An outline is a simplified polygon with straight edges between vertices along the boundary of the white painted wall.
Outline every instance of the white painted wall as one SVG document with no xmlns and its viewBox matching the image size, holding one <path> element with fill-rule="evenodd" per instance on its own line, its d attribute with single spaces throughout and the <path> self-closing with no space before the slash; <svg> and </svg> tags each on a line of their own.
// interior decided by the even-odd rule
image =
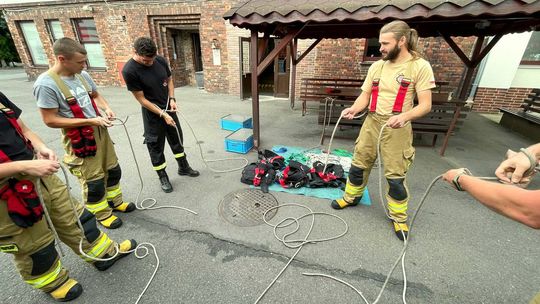
<svg viewBox="0 0 540 304">
<path fill-rule="evenodd" d="M 507 89 L 511 87 L 521 87 L 532 88 L 539 87 L 540 69 L 534 68 L 530 68 L 526 66 L 520 67 L 520 62 L 530 38 L 533 32 L 526 32 L 517 34 L 509 34 L 502 37 L 489 54 L 479 83 L 479 87 Z"/>
<path fill-rule="evenodd" d="M 540 65 L 526 65 L 524 66 L 520 66 L 517 71 L 513 80 L 511 87 L 516 88 L 540 88 Z"/>
</svg>

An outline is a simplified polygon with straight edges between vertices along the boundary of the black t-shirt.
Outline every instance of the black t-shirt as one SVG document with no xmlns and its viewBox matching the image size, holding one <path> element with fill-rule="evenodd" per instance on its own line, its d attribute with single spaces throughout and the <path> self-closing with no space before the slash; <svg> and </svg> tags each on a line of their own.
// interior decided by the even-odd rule
<svg viewBox="0 0 540 304">
<path fill-rule="evenodd" d="M 152 66 L 146 66 L 135 61 L 134 59 L 130 59 L 125 65 L 122 71 L 123 78 L 129 91 L 142 91 L 146 99 L 154 103 L 163 108 L 167 105 L 168 97 L 168 79 L 171 75 L 171 71 L 165 59 L 160 56 L 156 56 Z"/>
<path fill-rule="evenodd" d="M 26 145 L 23 139 L 9 121 L 5 113 L 4 113 L 7 109 L 2 110 L 4 111 L 0 111 L 0 148 L 12 161 L 25 160 L 33 160 L 33 152 Z M 15 117 L 18 119 L 22 111 L 7 98 L 4 94 L 0 92 L 0 102 L 5 108 L 9 108 L 15 112 Z"/>
</svg>

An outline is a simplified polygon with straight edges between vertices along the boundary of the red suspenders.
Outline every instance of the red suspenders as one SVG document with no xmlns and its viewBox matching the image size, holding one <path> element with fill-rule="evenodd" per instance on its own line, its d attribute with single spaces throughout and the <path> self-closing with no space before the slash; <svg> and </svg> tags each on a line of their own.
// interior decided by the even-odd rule
<svg viewBox="0 0 540 304">
<path fill-rule="evenodd" d="M 399 86 L 398 92 L 395 99 L 392 111 L 394 114 L 398 114 L 402 112 L 403 107 L 407 91 L 412 81 L 408 78 L 403 77 L 400 83 L 400 88 Z M 376 78 L 372 80 L 371 101 L 369 111 L 372 112 L 376 112 L 377 103 L 379 91 L 380 78 Z M 382 70 L 384 66 L 384 62 L 379 71 L 379 77 L 382 73 Z M 407 72 L 409 72 L 411 63 L 409 63 L 409 68 L 407 68 Z"/>
<path fill-rule="evenodd" d="M 66 135 L 70 140 L 74 154 L 78 157 L 82 157 L 95 156 L 97 149 L 95 138 L 93 135 L 94 131 L 91 126 L 84 126 L 82 127 L 66 129 Z M 75 118 L 79 118 L 86 119 L 82 109 L 76 99 L 71 93 L 68 87 L 60 78 L 57 74 L 49 70 L 48 72 L 49 76 L 53 79 L 64 96 L 67 103 Z M 97 115 L 99 115 L 99 111 L 91 94 L 90 89 L 82 76 L 76 75 L 87 91 L 93 107 Z"/>
</svg>

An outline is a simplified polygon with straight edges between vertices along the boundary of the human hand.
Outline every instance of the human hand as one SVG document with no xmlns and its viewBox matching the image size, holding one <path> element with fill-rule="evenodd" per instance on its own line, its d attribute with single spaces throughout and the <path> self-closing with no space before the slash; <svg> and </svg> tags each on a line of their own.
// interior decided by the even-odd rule
<svg viewBox="0 0 540 304">
<path fill-rule="evenodd" d="M 356 114 L 352 109 L 350 106 L 349 108 L 345 108 L 341 113 L 341 116 L 345 119 L 353 119 L 355 114 Z"/>
<path fill-rule="evenodd" d="M 528 157 L 522 152 L 516 152 L 509 149 L 506 154 L 507 159 L 501 163 L 497 169 L 495 170 L 495 174 L 501 182 L 506 183 L 518 184 L 523 187 L 525 187 L 530 183 L 532 175 L 534 174 L 534 171 L 528 174 L 524 174 L 531 168 L 531 163 Z"/>
<path fill-rule="evenodd" d="M 403 113 L 396 115 L 392 116 L 388 119 L 387 124 L 388 126 L 395 129 L 404 127 L 408 120 L 404 113 Z"/>
<path fill-rule="evenodd" d="M 174 120 L 170 115 L 166 114 L 163 115 L 163 116 L 167 125 L 172 126 L 176 126 L 176 124 Z"/>
<path fill-rule="evenodd" d="M 443 174 L 442 179 L 452 186 L 454 189 L 459 190 L 453 182 L 455 177 L 459 174 L 468 174 L 468 173 L 465 168 L 460 168 L 458 169 L 452 169 Z"/>
<path fill-rule="evenodd" d="M 114 120 L 116 118 L 115 113 L 111 110 L 113 109 L 108 108 L 104 110 L 106 114 L 108 119 L 110 120 Z"/>
<path fill-rule="evenodd" d="M 58 159 L 55 153 L 50 149 L 46 147 L 42 147 L 42 148 L 38 150 L 36 154 L 38 158 L 39 159 L 43 159 L 47 160 L 58 161 Z"/>
<path fill-rule="evenodd" d="M 169 108 L 171 111 L 175 111 L 175 113 L 178 109 L 175 98 L 169 98 Z"/>
<path fill-rule="evenodd" d="M 24 172 L 30 175 L 39 177 L 48 176 L 53 174 L 57 172 L 61 165 L 56 160 L 40 159 L 36 160 L 28 161 L 28 165 Z"/>
<path fill-rule="evenodd" d="M 93 123 L 93 125 L 97 126 L 108 127 L 112 126 L 112 122 L 107 118 L 105 118 L 101 116 L 97 116 L 97 117 L 91 119 Z"/>
</svg>

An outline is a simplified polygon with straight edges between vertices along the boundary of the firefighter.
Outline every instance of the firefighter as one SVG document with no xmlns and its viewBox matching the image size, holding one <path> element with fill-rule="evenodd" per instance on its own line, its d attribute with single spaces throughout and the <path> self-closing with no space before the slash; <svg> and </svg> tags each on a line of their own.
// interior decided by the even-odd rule
<svg viewBox="0 0 540 304">
<path fill-rule="evenodd" d="M 113 265 L 118 259 L 129 253 L 120 254 L 110 261 L 95 261 L 83 256 L 79 251 L 79 244 L 82 238 L 82 249 L 86 255 L 97 258 L 108 258 L 114 254 L 116 245 L 124 252 L 134 249 L 137 245 L 133 239 L 117 244 L 97 228 L 95 216 L 77 202 L 74 207 L 66 185 L 54 174 L 60 168 L 55 153 L 47 147 L 40 138 L 27 127 L 20 118 L 21 110 L 0 92 L 0 247 L 0 252 L 13 254 L 15 265 L 24 281 L 32 286 L 45 292 L 57 301 L 68 301 L 78 297 L 82 292 L 82 286 L 75 280 L 69 277 L 68 272 L 63 266 L 55 248 L 54 237 L 44 217 L 44 210 L 37 195 L 41 195 L 60 240 L 99 270 L 104 271 Z M 79 228 L 73 209 L 75 208 L 80 221 L 84 227 L 84 231 Z"/>
<path fill-rule="evenodd" d="M 137 208 L 134 204 L 123 201 L 122 192 L 120 188 L 121 170 L 107 127 L 111 127 L 111 121 L 115 116 L 104 97 L 98 93 L 96 86 L 90 76 L 83 70 L 87 60 L 87 53 L 82 45 L 70 38 L 61 38 L 54 43 L 53 48 L 56 60 L 54 66 L 48 71 L 40 75 L 34 84 L 34 94 L 44 122 L 49 127 L 62 129 L 64 149 L 66 153 L 63 160 L 73 175 L 77 177 L 83 190 L 83 198 L 87 209 L 95 215 L 100 224 L 109 229 L 115 229 L 122 225 L 121 219 L 114 215 L 111 211 L 130 212 Z M 106 117 L 100 116 L 98 106 L 104 110 Z"/>
<path fill-rule="evenodd" d="M 402 240 L 407 237 L 408 227 L 406 222 L 409 194 L 406 184 L 406 174 L 414 158 L 415 150 L 412 144 L 412 128 L 410 122 L 427 114 L 431 109 L 431 89 L 435 87 L 434 77 L 430 63 L 421 58 L 417 50 L 418 33 L 402 21 L 394 21 L 383 26 L 379 34 L 380 50 L 383 58 L 371 65 L 359 96 L 351 107 L 342 111 L 343 118 L 351 119 L 367 107 L 369 111 L 356 142 L 352 164 L 347 181 L 344 197 L 331 202 L 331 206 L 336 209 L 357 205 L 365 190 L 370 172 L 377 157 L 377 147 L 380 130 L 387 125 L 383 131 L 380 144 L 385 177 L 388 184 L 386 196 L 388 209 L 396 236 Z M 418 105 L 414 106 L 413 101 L 415 94 L 418 99 Z"/>
<path fill-rule="evenodd" d="M 165 59 L 157 54 L 156 44 L 150 38 L 140 37 L 134 41 L 134 53 L 132 57 L 125 65 L 122 72 L 127 88 L 141 105 L 144 128 L 144 135 L 153 168 L 158 174 L 162 190 L 169 194 L 173 189 L 165 170 L 167 165 L 165 159 L 164 152 L 165 140 L 167 140 L 179 167 L 177 174 L 192 177 L 199 176 L 199 172 L 191 168 L 187 160 L 183 145 L 183 133 L 176 113 L 163 111 L 167 109 L 174 111 L 178 109 L 174 94 L 174 86 L 171 71 Z"/>
</svg>

